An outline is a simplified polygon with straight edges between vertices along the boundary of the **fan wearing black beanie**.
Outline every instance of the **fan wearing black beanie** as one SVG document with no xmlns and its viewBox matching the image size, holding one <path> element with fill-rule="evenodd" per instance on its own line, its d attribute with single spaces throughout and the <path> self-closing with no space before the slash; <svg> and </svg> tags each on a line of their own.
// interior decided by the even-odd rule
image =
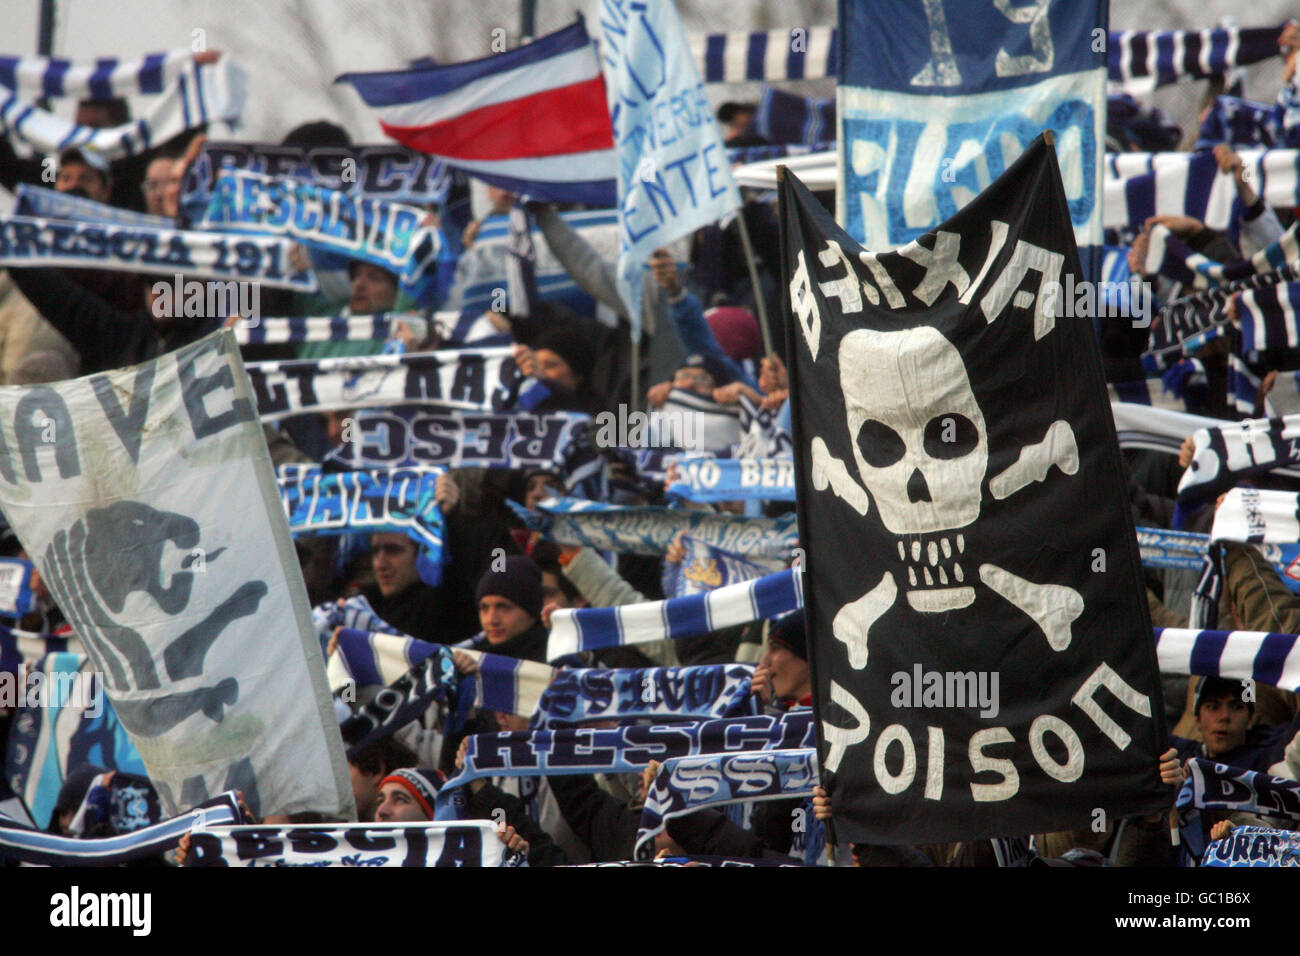
<svg viewBox="0 0 1300 956">
<path fill-rule="evenodd" d="M 509 555 L 494 560 L 479 582 L 476 596 L 483 633 L 469 643 L 470 648 L 517 659 L 546 662 L 548 633 L 540 621 L 542 605 L 542 577 L 539 566 L 525 555 Z"/>
</svg>

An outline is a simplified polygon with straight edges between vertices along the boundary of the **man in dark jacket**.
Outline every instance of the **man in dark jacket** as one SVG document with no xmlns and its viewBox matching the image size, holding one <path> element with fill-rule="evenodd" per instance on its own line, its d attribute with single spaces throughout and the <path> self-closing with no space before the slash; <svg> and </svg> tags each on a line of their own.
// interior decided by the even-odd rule
<svg viewBox="0 0 1300 956">
<path fill-rule="evenodd" d="M 146 277 L 144 297 L 139 310 L 121 311 L 56 270 L 43 268 L 12 268 L 10 272 L 12 280 L 40 314 L 66 338 L 80 356 L 82 375 L 138 364 L 195 341 L 218 326 L 220 319 L 155 316 L 154 280 L 171 284 L 169 277 Z"/>
</svg>

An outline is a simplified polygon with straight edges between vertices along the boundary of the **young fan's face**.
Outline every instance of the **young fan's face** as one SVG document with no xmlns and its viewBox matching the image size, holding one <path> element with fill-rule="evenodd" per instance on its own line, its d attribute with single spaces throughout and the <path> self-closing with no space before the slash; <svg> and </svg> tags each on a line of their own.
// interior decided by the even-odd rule
<svg viewBox="0 0 1300 956">
<path fill-rule="evenodd" d="M 400 784 L 389 783 L 380 788 L 380 801 L 375 814 L 376 822 L 427 822 L 430 818 L 408 790 Z"/>
<path fill-rule="evenodd" d="M 377 584 L 383 596 L 388 597 L 398 594 L 420 580 L 417 565 L 417 549 L 414 541 L 407 536 L 399 533 L 384 532 L 371 535 L 372 566 Z"/>
<path fill-rule="evenodd" d="M 1233 695 L 1201 702 L 1196 714 L 1198 727 L 1205 741 L 1207 754 L 1213 758 L 1227 753 L 1244 744 L 1251 717 L 1250 709 L 1239 697 Z"/>
<path fill-rule="evenodd" d="M 803 692 L 810 680 L 810 672 L 808 663 L 780 644 L 771 643 L 761 662 L 771 673 L 771 683 L 774 697 L 780 699 L 796 699 L 803 696 Z"/>
<path fill-rule="evenodd" d="M 501 596 L 488 594 L 484 596 L 479 604 L 480 624 L 490 644 L 500 644 L 522 633 L 532 626 L 536 619 L 510 600 Z"/>
</svg>

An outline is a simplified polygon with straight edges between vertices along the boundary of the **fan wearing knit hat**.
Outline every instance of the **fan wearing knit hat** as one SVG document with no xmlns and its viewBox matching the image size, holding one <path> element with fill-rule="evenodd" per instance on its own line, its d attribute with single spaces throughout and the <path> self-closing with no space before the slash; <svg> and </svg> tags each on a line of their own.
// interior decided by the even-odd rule
<svg viewBox="0 0 1300 956">
<path fill-rule="evenodd" d="M 379 822 L 426 822 L 433 819 L 436 796 L 446 779 L 441 772 L 435 769 L 408 768 L 397 770 L 383 779 L 379 787 L 380 801 L 374 817 Z"/>
<path fill-rule="evenodd" d="M 545 662 L 548 637 L 547 631 L 540 621 L 543 600 L 541 570 L 531 558 L 521 555 L 510 555 L 493 561 L 480 580 L 475 594 L 483 633 L 468 644 L 471 648 L 517 659 Z"/>
</svg>

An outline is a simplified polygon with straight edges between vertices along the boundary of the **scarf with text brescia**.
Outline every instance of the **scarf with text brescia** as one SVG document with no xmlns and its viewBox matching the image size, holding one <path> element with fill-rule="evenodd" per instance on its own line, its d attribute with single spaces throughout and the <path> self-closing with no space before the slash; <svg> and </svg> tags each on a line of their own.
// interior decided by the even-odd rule
<svg viewBox="0 0 1300 956">
<path fill-rule="evenodd" d="M 780 569 L 767 564 L 761 564 L 712 546 L 689 535 L 683 535 L 682 542 L 685 553 L 683 560 L 676 563 L 665 561 L 662 576 L 663 591 L 669 598 L 684 597 L 756 579 Z"/>
<path fill-rule="evenodd" d="M 1300 782 L 1235 767 L 1200 758 L 1193 758 L 1187 762 L 1188 776 L 1177 796 L 1176 806 L 1183 848 L 1197 862 L 1202 858 L 1208 843 L 1209 822 L 1200 811 L 1208 809 L 1259 815 L 1288 821 L 1293 825 L 1300 824 Z"/>
<path fill-rule="evenodd" d="M 437 819 L 445 819 L 450 807 L 452 791 L 479 778 L 497 776 L 539 776 L 600 773 L 638 773 L 652 760 L 663 761 L 680 756 L 808 748 L 815 745 L 815 729 L 812 709 L 798 709 L 777 716 L 763 715 L 675 724 L 639 724 L 608 728 L 587 728 L 482 734 L 469 736 L 462 770 L 445 784 L 438 795 Z"/>
<path fill-rule="evenodd" d="M 1195 590 L 1192 595 L 1188 622 L 1190 626 L 1203 629 L 1215 627 L 1218 619 L 1219 603 L 1226 575 L 1223 549 L 1220 542 L 1235 542 L 1273 544 L 1292 544 L 1300 540 L 1300 496 L 1291 492 L 1262 490 L 1254 488 L 1232 488 L 1217 508 L 1209 537 L 1210 543 Z M 1283 579 L 1292 575 L 1289 567 Z"/>
<path fill-rule="evenodd" d="M 604 465 L 588 438 L 589 415 L 569 412 L 533 413 L 489 413 L 413 411 L 409 413 L 377 410 L 356 415 L 350 439 L 330 453 L 329 460 L 350 468 L 367 468 L 435 465 L 450 468 L 557 468 L 569 482 L 576 484 Z"/>
<path fill-rule="evenodd" d="M 503 411 L 529 381 L 519 374 L 509 347 L 481 349 L 447 350 L 423 353 L 246 363 L 246 367 L 263 422 L 310 412 L 401 405 L 431 405 L 473 411 Z"/>
<path fill-rule="evenodd" d="M 18 183 L 12 213 L 18 216 L 134 226 L 143 226 L 156 229 L 175 229 L 175 222 L 169 218 L 122 209 L 84 197 L 23 183 Z"/>
<path fill-rule="evenodd" d="M 404 202 L 420 205 L 444 203 L 450 184 L 450 173 L 439 158 L 409 150 L 395 143 L 360 145 L 303 146 L 208 140 L 186 171 L 180 199 L 181 207 L 193 218 L 200 216 L 207 205 L 220 172 L 233 170 L 298 179 L 329 189 L 337 189 L 358 197 Z"/>
<path fill-rule="evenodd" d="M 1223 631 L 1165 628 L 1154 628 L 1160 672 L 1164 674 L 1216 676 L 1232 679 L 1249 680 L 1291 691 L 1300 691 L 1300 636 L 1289 634 L 1248 631 Z"/>
<path fill-rule="evenodd" d="M 565 609 L 553 612 L 547 652 L 548 661 L 583 651 L 700 636 L 732 626 L 783 615 L 804 606 L 802 572 L 784 570 L 753 580 L 686 597 L 606 608 Z"/>
<path fill-rule="evenodd" d="M 1240 826 L 1233 829 L 1227 836 L 1209 844 L 1201 860 L 1202 867 L 1300 867 L 1300 835 L 1292 831 L 1264 827 Z"/>
<path fill-rule="evenodd" d="M 290 866 L 335 867 L 495 867 L 513 865 L 510 853 L 498 838 L 494 821 L 469 820 L 452 822 L 410 823 L 322 824 L 283 826 L 196 827 L 191 836 L 185 867 L 229 866 L 234 867 Z"/>
<path fill-rule="evenodd" d="M 315 292 L 318 284 L 313 272 L 292 272 L 289 240 L 276 237 L 206 233 L 163 228 L 79 222 L 19 216 L 0 216 L 0 266 L 31 267 L 53 266 L 184 275 L 196 278 L 256 282 L 265 287 Z"/>
<path fill-rule="evenodd" d="M 1270 272 L 1296 262 L 1300 257 L 1295 224 L 1276 241 L 1247 259 L 1225 264 L 1216 262 L 1193 250 L 1184 242 L 1173 235 L 1165 225 L 1156 225 L 1151 229 L 1144 269 L 1148 274 L 1157 273 L 1189 288 L 1199 290 L 1246 278 L 1253 274 Z"/>
<path fill-rule="evenodd" d="M 350 628 L 338 630 L 338 648 L 326 667 L 331 690 L 338 691 L 350 683 L 362 686 L 391 685 L 413 667 L 444 647 L 397 633 L 378 633 Z M 532 715 L 557 671 L 541 663 L 458 647 L 456 651 L 473 658 L 478 665 L 477 673 L 458 676 L 458 699 L 465 710 L 470 706 L 528 717 Z"/>
<path fill-rule="evenodd" d="M 793 512 L 776 519 L 754 518 L 705 511 L 643 506 L 620 506 L 571 498 L 551 498 L 540 503 L 536 512 L 508 502 L 530 530 L 539 532 L 543 538 L 566 545 L 653 556 L 662 556 L 677 533 L 683 531 L 719 548 L 745 556 L 783 560 L 790 556 L 797 535 L 796 518 Z"/>
<path fill-rule="evenodd" d="M 666 489 L 668 494 L 696 502 L 715 502 L 747 499 L 795 501 L 793 458 L 683 458 L 676 463 L 676 481 Z"/>
<path fill-rule="evenodd" d="M 1220 173 L 1215 158 L 1207 151 L 1197 153 L 1175 152 L 1147 153 L 1108 153 L 1105 167 L 1103 218 L 1105 228 L 1141 230 L 1148 218 L 1154 215 L 1182 215 L 1197 219 L 1215 231 L 1234 233 L 1243 211 L 1233 175 Z M 1293 149 L 1244 149 L 1238 151 L 1253 189 L 1272 208 L 1290 208 L 1300 203 L 1300 151 Z"/>
<path fill-rule="evenodd" d="M 307 247 L 325 252 L 342 254 L 398 274 L 408 287 L 435 276 L 437 262 L 447 257 L 438 229 L 421 224 L 426 214 L 419 208 L 385 200 L 359 197 L 286 177 L 272 177 L 244 171 L 224 170 L 218 176 L 209 204 L 197 226 L 206 230 L 264 233 L 289 237 Z"/>
<path fill-rule="evenodd" d="M 1177 500 L 1185 506 L 1211 499 L 1255 475 L 1300 462 L 1300 414 L 1277 418 L 1248 420 L 1197 429 L 1192 435 L 1195 447 L 1193 460 L 1179 482 Z"/>
<path fill-rule="evenodd" d="M 425 583 L 436 586 L 441 579 L 443 536 L 443 515 L 435 498 L 437 480 L 445 471 L 432 468 L 415 468 L 323 473 L 317 465 L 284 465 L 277 468 L 277 481 L 292 535 L 337 535 L 355 532 L 396 532 L 408 535 L 418 545 L 417 569 Z"/>
<path fill-rule="evenodd" d="M 432 706 L 451 707 L 454 703 L 458 677 L 451 650 L 439 645 L 401 676 L 359 709 L 354 715 L 342 722 L 340 729 L 350 758 L 377 741 L 384 739 L 423 714 Z"/>
<path fill-rule="evenodd" d="M 233 125 L 242 117 L 248 74 L 226 54 L 212 64 L 195 64 L 192 53 L 171 53 L 159 65 L 153 56 L 141 62 L 142 91 L 159 94 L 140 117 L 114 128 L 98 128 L 79 125 L 38 107 L 23 89 L 6 88 L 4 67 L 0 63 L 0 134 L 25 143 L 39 153 L 53 155 L 75 147 L 93 152 L 109 160 L 139 154 L 184 132 L 218 121 Z M 79 91 L 67 95 L 86 95 L 86 91 L 101 83 L 97 78 L 98 66 L 83 65 L 75 70 Z M 158 71 L 170 76 L 165 84 L 154 81 Z M 47 61 L 55 72 L 68 61 Z M 50 94 L 46 89 L 35 93 L 38 98 Z"/>
<path fill-rule="evenodd" d="M 559 726 L 595 721 L 686 718 L 698 720 L 743 716 L 756 713 L 757 701 L 749 689 L 755 666 L 744 664 L 717 664 L 688 667 L 560 670 L 542 695 L 530 725 L 531 729 L 549 729 Z"/>
<path fill-rule="evenodd" d="M 0 862 L 20 862 L 46 866 L 115 866 L 142 861 L 176 848 L 182 836 L 198 828 L 221 827 L 241 822 L 243 818 L 235 791 L 228 791 L 188 812 L 158 823 L 116 836 L 87 839 L 59 836 L 25 827 L 0 817 Z"/>
<path fill-rule="evenodd" d="M 652 853 L 654 838 L 665 830 L 669 820 L 704 808 L 749 801 L 762 801 L 810 796 L 819 779 L 816 749 L 799 749 L 740 754 L 716 754 L 673 758 L 662 763 L 646 796 L 635 844 L 634 857 L 646 860 Z M 824 844 L 824 839 L 804 841 L 808 850 L 816 848 L 818 856 Z M 804 827 L 821 829 L 822 824 L 806 812 Z M 802 862 L 814 864 L 815 856 Z"/>
</svg>

